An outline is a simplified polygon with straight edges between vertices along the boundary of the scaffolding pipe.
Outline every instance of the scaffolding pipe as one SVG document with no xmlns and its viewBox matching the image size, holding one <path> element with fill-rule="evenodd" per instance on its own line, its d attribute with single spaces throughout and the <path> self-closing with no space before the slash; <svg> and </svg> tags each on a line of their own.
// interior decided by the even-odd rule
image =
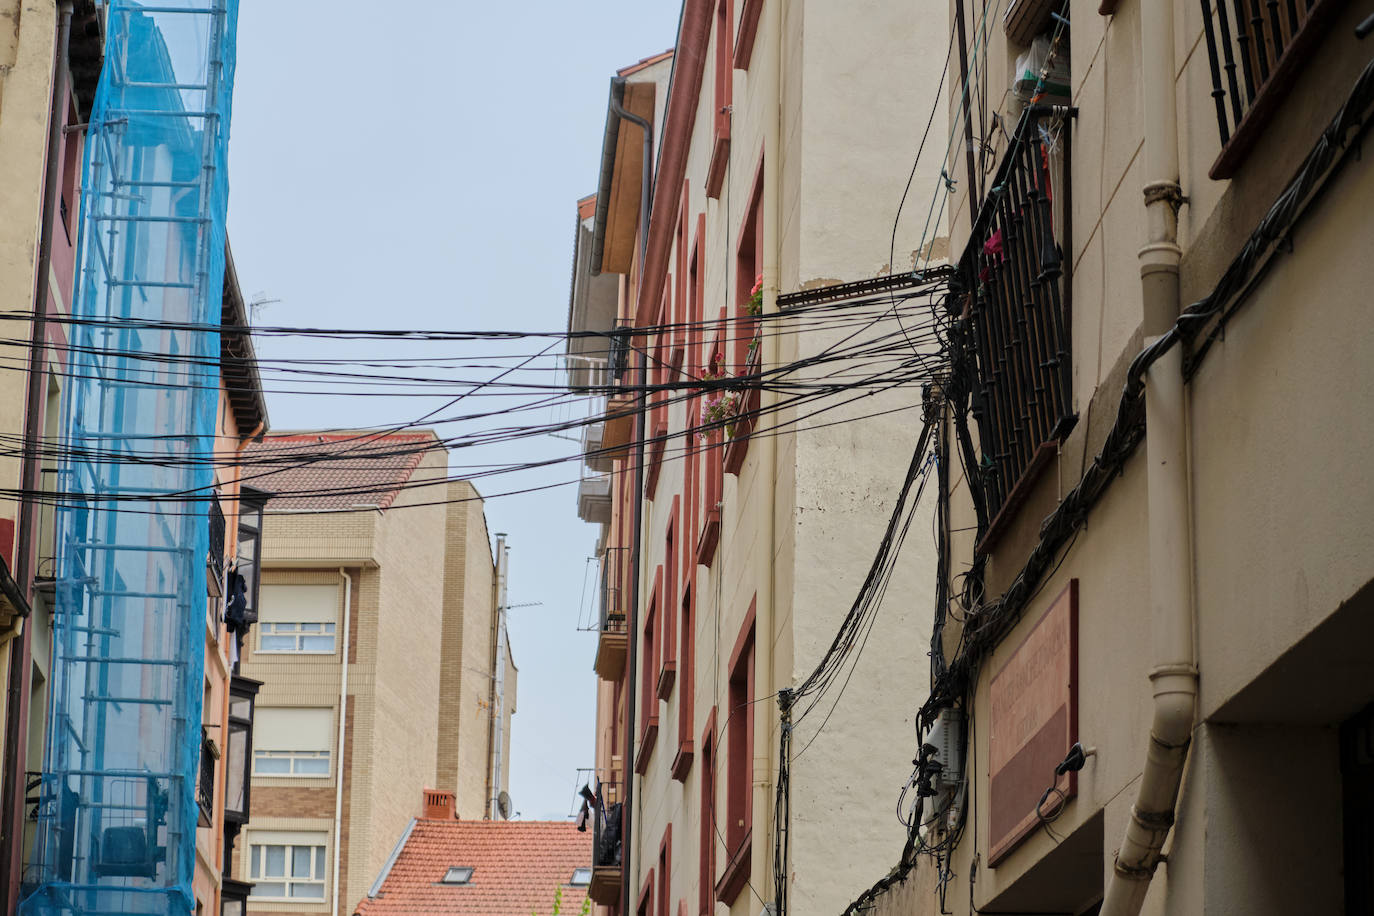
<svg viewBox="0 0 1374 916">
<path fill-rule="evenodd" d="M 1109 880 L 1100 916 L 1135 916 L 1140 912 L 1173 822 L 1195 715 L 1198 674 L 1195 661 L 1191 531 L 1188 494 L 1187 409 L 1180 347 L 1173 347 L 1150 367 L 1145 378 L 1148 517 L 1148 566 L 1154 661 L 1150 674 L 1154 707 L 1146 757 L 1134 805 Z M 1180 306 L 1179 269 L 1181 250 L 1177 242 L 1177 207 L 1181 204 L 1176 107 L 1173 3 L 1163 3 L 1141 21 L 1142 75 L 1145 120 L 1144 161 L 1148 182 L 1144 188 L 1149 240 L 1139 253 L 1144 312 L 1143 327 L 1148 342 L 1156 339 L 1175 324 Z"/>
</svg>

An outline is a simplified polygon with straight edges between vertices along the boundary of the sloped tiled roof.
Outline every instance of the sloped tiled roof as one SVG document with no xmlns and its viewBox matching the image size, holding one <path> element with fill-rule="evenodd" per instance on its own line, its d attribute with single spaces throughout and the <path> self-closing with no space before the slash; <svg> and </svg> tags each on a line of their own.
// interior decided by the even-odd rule
<svg viewBox="0 0 1374 916">
<path fill-rule="evenodd" d="M 557 889 L 562 888 L 561 913 L 579 914 L 588 887 L 569 885 L 575 868 L 589 868 L 592 860 L 592 832 L 578 832 L 574 823 L 545 821 L 449 820 L 416 819 L 374 897 L 366 897 L 353 911 L 360 916 L 523 916 L 551 914 Z M 440 883 L 450 867 L 472 867 L 470 884 L 446 885 Z"/>
<path fill-rule="evenodd" d="M 426 451 L 439 445 L 434 432 L 426 431 L 386 434 L 363 432 L 293 432 L 266 436 L 262 442 L 250 444 L 245 455 L 244 479 L 250 486 L 272 493 L 271 509 L 346 509 L 367 505 L 387 509 L 411 477 Z"/>
</svg>

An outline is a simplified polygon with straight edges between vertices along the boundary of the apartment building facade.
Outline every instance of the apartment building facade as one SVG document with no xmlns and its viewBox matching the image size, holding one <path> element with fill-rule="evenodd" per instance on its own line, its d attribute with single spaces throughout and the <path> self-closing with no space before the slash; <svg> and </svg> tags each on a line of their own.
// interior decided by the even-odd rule
<svg viewBox="0 0 1374 916">
<path fill-rule="evenodd" d="M 1372 913 L 1370 595 L 1374 572 L 1373 497 L 1363 461 L 1374 434 L 1366 406 L 1373 385 L 1368 314 L 1374 173 L 1360 156 L 1374 107 L 1374 43 L 1368 9 L 1349 4 L 1121 3 L 994 4 L 986 26 L 986 88 L 970 95 L 1004 102 L 972 111 L 973 150 L 986 149 L 987 178 L 970 177 L 962 152 L 952 158 L 951 249 L 960 262 L 950 309 L 964 343 L 951 349 L 955 387 L 946 422 L 967 430 L 968 476 L 950 491 L 949 532 L 955 569 L 973 570 L 938 641 L 945 651 L 921 725 L 938 764 L 919 839 L 932 856 L 878 863 L 873 878 L 900 867 L 849 904 L 851 913 Z M 954 4 L 967 21 L 971 57 L 983 9 Z M 1015 66 L 1038 45 L 1059 58 L 1043 68 Z M 1017 81 L 1032 83 L 1024 110 L 1009 106 Z M 1007 303 L 1020 301 L 1028 317 L 1016 332 Z M 958 94 L 949 95 L 950 118 L 969 114 Z"/>
<path fill-rule="evenodd" d="M 609 818 L 601 823 L 591 897 L 609 913 L 757 913 L 773 901 L 778 877 L 800 912 L 833 912 L 869 881 L 868 868 L 902 841 L 901 826 L 886 818 L 851 820 L 838 813 L 877 807 L 910 771 L 910 744 L 868 740 L 876 732 L 911 728 L 910 698 L 924 694 L 926 646 L 909 636 L 930 626 L 934 555 L 928 537 L 910 538 L 883 605 L 837 709 L 863 710 L 862 721 L 819 713 L 796 727 L 789 764 L 791 814 L 775 809 L 782 729 L 777 692 L 797 685 L 816 667 L 863 586 L 921 429 L 919 391 L 835 391 L 795 400 L 759 380 L 782 374 L 804 386 L 825 372 L 862 374 L 844 353 L 845 341 L 900 332 L 880 313 L 816 322 L 783 314 L 778 296 L 858 281 L 903 291 L 917 257 L 944 258 L 944 238 L 921 239 L 921 219 L 933 198 L 927 188 L 898 220 L 898 204 L 924 124 L 884 114 L 933 104 L 944 48 L 946 11 L 941 4 L 688 1 L 673 57 L 649 58 L 613 79 L 595 210 L 580 209 L 570 327 L 604 333 L 605 377 L 572 375 L 609 396 L 604 421 L 589 432 L 588 465 L 609 474 L 606 485 L 590 475 L 579 494 L 579 513 L 603 526 L 597 765 Z M 605 274 L 617 276 L 612 323 L 607 315 Z M 812 374 L 796 365 L 812 357 L 835 360 Z M 654 146 L 645 149 L 640 121 L 649 123 Z M 570 345 L 570 356 L 589 358 L 586 343 Z M 915 170 L 923 179 L 937 175 L 922 161 Z"/>
<path fill-rule="evenodd" d="M 266 517 L 260 623 L 244 653 L 243 672 L 265 683 L 257 700 L 252 771 L 253 822 L 238 846 L 236 872 L 255 882 L 248 909 L 250 913 L 351 912 L 380 872 L 423 789 L 453 792 L 463 818 L 486 818 L 508 777 L 508 752 L 493 773 L 493 741 L 508 741 L 518 681 L 505 639 L 504 703 L 495 696 L 499 616 L 496 606 L 496 566 L 479 495 L 469 482 L 447 480 L 447 454 L 431 431 L 402 433 L 287 433 L 268 439 L 254 450 L 263 484 L 276 494 Z M 500 705 L 503 717 L 498 727 L 491 712 Z"/>
<path fill-rule="evenodd" d="M 4 166 L 0 195 L 0 285 L 18 320 L 12 322 L 10 371 L 4 374 L 4 422 L 12 445 L 3 461 L 4 487 L 15 495 L 0 517 L 6 608 L 0 614 L 0 672 L 6 684 L 0 760 L 0 910 L 43 911 L 55 881 L 73 898 L 136 910 L 155 906 L 153 888 L 166 884 L 200 911 L 234 913 L 234 901 L 247 896 L 224 869 L 224 850 L 249 813 L 231 766 L 251 739 L 252 684 L 234 677 L 235 642 L 251 623 L 252 589 L 240 588 L 247 617 L 226 621 L 229 586 L 254 580 L 256 531 L 265 494 L 240 485 L 237 458 L 246 442 L 266 429 L 267 417 L 239 286 L 226 248 L 222 292 L 183 282 L 179 272 L 191 258 L 164 261 L 164 280 L 147 282 L 142 317 L 153 317 L 162 296 L 181 297 L 165 309 L 204 308 L 224 327 L 219 353 L 191 345 L 205 356 L 200 399 L 215 420 L 204 430 L 172 429 L 170 456 L 199 458 L 214 474 L 205 496 L 172 508 L 157 502 L 155 489 L 140 492 L 161 510 L 189 519 L 187 541 L 208 537 L 205 557 L 150 563 L 156 545 L 121 544 L 119 517 L 99 502 L 118 487 L 120 472 L 77 474 L 63 444 L 99 424 L 72 419 L 81 395 L 69 391 L 92 379 L 95 349 L 70 320 L 79 311 L 88 318 L 110 304 L 93 302 L 117 278 L 107 275 L 80 290 L 85 303 L 77 309 L 78 234 L 82 232 L 88 130 L 99 87 L 118 93 L 102 79 L 109 9 L 83 1 L 11 4 L 0 10 L 7 24 L 0 56 L 0 144 Z M 106 623 L 72 639 L 88 610 L 69 597 L 90 586 L 63 576 L 75 555 L 88 559 L 100 549 L 109 554 L 91 583 L 131 578 L 139 563 L 127 563 L 129 552 L 162 575 L 181 564 L 192 574 L 175 592 L 186 612 L 176 621 L 190 636 L 183 657 L 157 659 L 163 670 L 201 670 L 203 683 L 184 687 L 199 696 L 200 726 L 181 753 L 170 792 L 196 814 L 193 840 L 183 848 L 174 827 L 129 826 L 129 805 L 108 797 L 122 781 L 104 782 L 111 757 L 128 763 L 134 755 L 104 747 L 109 730 L 147 729 L 145 762 L 169 750 L 154 738 L 164 678 L 147 678 L 140 695 L 109 706 L 113 713 L 92 715 L 110 683 L 129 684 L 124 674 L 161 649 L 133 645 L 139 638 Z M 160 411 L 145 403 L 146 412 L 132 411 L 121 447 L 99 448 L 91 456 L 98 465 L 132 467 L 148 456 L 135 454 L 150 441 L 147 419 Z M 124 595 L 122 582 L 85 595 L 92 606 L 110 598 L 105 613 L 122 614 L 126 600 L 161 614 L 157 596 Z M 95 752 L 85 771 L 59 773 L 58 748 L 74 732 Z M 159 385 L 137 357 L 119 369 L 128 389 L 180 388 L 175 380 Z M 142 252 L 161 244 L 154 231 L 126 238 L 124 252 L 146 270 Z M 84 669 L 98 686 L 72 697 L 73 668 Z M 71 506 L 96 505 L 109 514 L 94 523 Z M 213 192 L 192 180 L 185 195 L 208 200 Z M 160 21 L 146 20 L 152 42 L 161 42 Z M 168 340 L 142 344 L 152 361 Z M 205 237 L 181 254 L 205 250 Z M 143 854 L 128 844 L 136 829 Z M 171 357 L 185 341 L 171 341 Z"/>
</svg>

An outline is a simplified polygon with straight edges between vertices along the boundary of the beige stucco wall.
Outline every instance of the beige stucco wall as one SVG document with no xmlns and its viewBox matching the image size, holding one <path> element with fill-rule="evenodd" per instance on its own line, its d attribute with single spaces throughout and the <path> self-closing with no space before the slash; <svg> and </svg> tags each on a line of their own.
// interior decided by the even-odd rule
<svg viewBox="0 0 1374 916">
<path fill-rule="evenodd" d="M 735 299 L 734 245 L 763 151 L 764 125 L 778 110 L 762 69 L 781 40 L 784 59 L 781 200 L 764 202 L 781 212 L 781 284 L 783 291 L 886 274 L 893 216 L 928 112 L 944 49 L 943 5 L 851 4 L 814 0 L 786 4 L 782 38 L 771 31 L 771 11 L 763 10 L 750 70 L 733 72 L 731 167 L 719 200 L 704 197 L 714 103 L 711 66 L 706 67 L 687 164 L 689 245 L 699 212 L 705 214 L 703 297 L 708 318 Z M 919 410 L 832 426 L 824 424 L 920 403 L 920 391 L 901 390 L 807 420 L 788 411 L 759 425 L 789 428 L 777 441 L 776 482 L 761 464 L 762 447 L 752 444 L 739 475 L 724 478 L 721 541 L 714 565 L 697 569 L 696 691 L 691 735 L 698 740 L 712 706 L 721 729 L 730 712 L 726 696 L 729 657 L 760 582 L 760 555 L 772 557 L 776 613 L 773 641 L 777 687 L 794 683 L 807 674 L 830 641 L 868 569 L 919 432 Z M 839 810 L 891 809 L 890 793 L 910 774 L 911 719 L 927 680 L 926 641 L 932 605 L 930 515 L 917 520 L 867 649 L 834 717 L 792 770 L 792 912 L 831 913 L 871 880 L 874 863 L 895 855 L 903 835 L 894 818 L 854 821 L 836 817 Z M 667 772 L 677 748 L 680 672 L 667 702 L 656 702 L 659 738 L 636 792 L 631 889 L 636 895 L 670 825 L 673 839 L 672 898 L 696 907 L 702 767 L 696 762 L 682 784 Z M 668 444 L 652 499 L 645 504 L 641 616 L 656 567 L 661 563 L 673 497 L 684 489 L 679 440 Z M 898 269 L 909 269 L 931 196 L 918 183 L 900 224 L 896 244 Z M 818 351 L 853 329 L 782 338 L 780 359 Z M 760 673 L 756 752 L 777 760 L 764 724 L 778 715 L 775 701 L 762 696 L 767 679 Z M 828 700 L 798 733 L 793 753 L 809 742 L 829 706 Z M 750 882 L 767 898 L 772 884 L 757 853 Z M 608 717 L 599 717 L 599 764 L 610 762 Z M 746 888 L 730 912 L 757 913 L 759 899 Z M 689 422 L 684 404 L 669 408 L 669 429 L 680 432 Z M 774 542 L 768 543 L 764 518 L 774 492 Z M 718 775 L 717 802 L 724 812 L 724 775 Z M 943 113 L 938 111 L 931 135 L 943 134 Z M 767 825 L 755 823 L 756 851 Z M 614 694 L 603 688 L 599 702 L 608 707 Z M 714 35 L 705 60 L 714 60 Z M 718 868 L 726 858 L 718 843 Z"/>
<path fill-rule="evenodd" d="M 460 481 L 449 484 L 449 498 L 455 500 L 447 509 L 448 552 L 445 561 L 445 657 L 456 661 L 443 667 L 444 680 L 438 726 L 440 762 L 438 776 L 439 784 L 456 792 L 457 811 L 461 817 L 478 818 L 487 814 L 491 735 L 491 710 L 495 625 L 494 564 L 481 498 L 471 483 Z"/>
<path fill-rule="evenodd" d="M 56 4 L 51 0 L 0 0 L 0 299 L 8 309 L 31 311 L 35 288 L 56 29 Z M 0 428 L 15 432 L 24 429 L 26 373 L 18 371 L 0 372 Z M 20 488 L 20 461 L 14 456 L 0 457 L 0 486 L 13 490 Z M 25 341 L 31 335 L 28 321 L 7 322 L 6 336 Z M 18 504 L 8 500 L 0 510 L 0 517 L 17 520 Z"/>
<path fill-rule="evenodd" d="M 1374 437 L 1363 406 L 1373 385 L 1365 305 L 1374 270 L 1361 254 L 1374 243 L 1367 215 L 1374 173 L 1353 161 L 1293 234 L 1293 252 L 1281 254 L 1219 338 L 1187 390 L 1191 527 L 1192 546 L 1201 698 L 1168 864 L 1155 873 L 1146 913 L 1341 913 L 1340 801 L 1335 726 L 1372 698 L 1360 649 L 1329 649 L 1312 664 L 1307 647 L 1334 631 L 1359 634 L 1374 566 L 1368 519 L 1374 493 L 1359 461 Z M 1109 875 L 1143 766 L 1152 705 L 1147 677 L 1152 659 L 1146 533 L 1149 508 L 1143 447 L 1129 460 L 1016 627 L 982 665 L 975 696 L 973 837 L 966 834 L 950 866 L 959 879 L 947 905 L 954 914 L 969 913 L 967 880 L 979 855 L 972 901 L 986 911 L 1017 911 L 1044 904 L 1050 886 L 1089 905 Z M 1120 397 L 1124 366 L 1142 347 L 1137 250 L 1144 241 L 1139 56 L 1141 3 L 1125 0 L 1112 18 L 1097 17 L 1094 4 L 1074 4 L 1073 86 L 1079 114 L 1073 130 L 1073 324 L 1076 427 L 990 558 L 988 592 L 995 596 L 1017 572 L 1043 521 L 1097 450 Z M 1176 60 L 1184 205 L 1180 213 L 1183 303 L 1206 294 L 1345 95 L 1363 59 L 1349 52 L 1353 10 L 1332 26 L 1327 49 L 1313 56 L 1269 132 L 1231 181 L 1213 181 L 1205 174 L 1220 150 L 1197 4 L 1179 2 Z M 1068 580 L 1079 580 L 1079 736 L 1098 751 L 1080 774 L 1079 793 L 1053 825 L 1063 845 L 1039 830 L 995 868 L 987 868 L 987 684 Z M 900 890 L 881 899 L 875 913 L 937 913 L 933 888 L 923 895 Z M 1061 850 L 1091 835 L 1101 814 L 1102 836 L 1070 872 Z M 956 253 L 967 238 L 966 198 L 952 207 Z M 996 86 L 1000 62 L 1013 56 L 998 28 L 989 54 Z M 956 492 L 951 525 L 973 524 L 966 499 Z M 956 565 L 972 557 L 967 534 L 956 538 Z M 1294 758 L 1274 748 L 1301 748 L 1298 777 Z"/>
</svg>

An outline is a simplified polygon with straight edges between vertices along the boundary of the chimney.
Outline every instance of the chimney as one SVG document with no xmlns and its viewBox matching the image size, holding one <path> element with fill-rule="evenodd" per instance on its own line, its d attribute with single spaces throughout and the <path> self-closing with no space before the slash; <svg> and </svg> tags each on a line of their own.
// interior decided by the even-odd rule
<svg viewBox="0 0 1374 916">
<path fill-rule="evenodd" d="M 457 819 L 455 808 L 455 793 L 425 788 L 423 792 L 422 809 L 421 817 L 424 819 L 453 820 Z"/>
</svg>

